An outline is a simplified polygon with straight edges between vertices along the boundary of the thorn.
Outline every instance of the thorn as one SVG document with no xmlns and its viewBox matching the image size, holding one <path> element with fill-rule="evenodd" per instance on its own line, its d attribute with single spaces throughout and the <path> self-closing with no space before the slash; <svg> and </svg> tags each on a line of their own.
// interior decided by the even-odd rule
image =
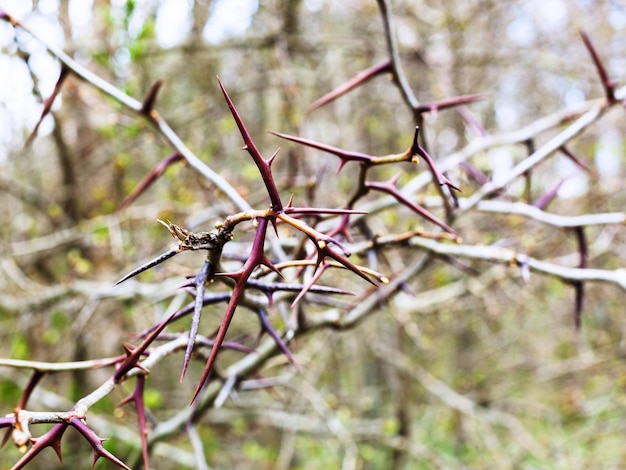
<svg viewBox="0 0 626 470">
<path fill-rule="evenodd" d="M 279 348 L 288 359 L 292 365 L 298 372 L 302 372 L 300 367 L 295 360 L 291 352 L 271 323 L 267 317 L 265 310 L 261 308 L 262 309 L 257 310 L 257 313 L 261 322 L 262 330 L 264 330 L 272 337 Z"/>
<path fill-rule="evenodd" d="M 429 103 L 424 103 L 418 106 L 415 110 L 418 113 L 430 112 L 434 113 L 449 108 L 461 106 L 475 102 L 484 100 L 489 98 L 489 95 L 479 94 L 473 95 L 464 95 Z"/>
<path fill-rule="evenodd" d="M 114 287 L 135 276 L 163 262 L 179 253 L 178 249 L 171 249 L 166 252 L 132 271 L 128 274 L 119 280 L 113 285 Z"/>
<path fill-rule="evenodd" d="M 53 103 L 60 92 L 63 84 L 71 70 L 64 65 L 62 65 L 59 77 L 52 92 L 48 98 L 44 100 L 42 112 L 33 130 L 26 141 L 25 148 L 29 148 L 37 135 L 40 126 L 44 118 L 50 113 Z"/>
<path fill-rule="evenodd" d="M 269 259 L 266 255 L 262 255 L 262 259 L 260 260 L 260 264 L 262 264 L 272 271 L 279 275 L 281 279 L 285 279 L 283 275 L 280 271 Z"/>
<path fill-rule="evenodd" d="M 344 167 L 347 162 L 347 160 L 341 159 L 339 163 L 336 172 L 335 170 L 335 175 L 338 175 L 340 172 Z"/>
<path fill-rule="evenodd" d="M 562 146 L 561 148 L 560 146 L 560 151 L 568 157 L 575 164 L 583 170 L 590 174 L 593 173 L 593 172 L 589 166 L 582 160 L 572 153 L 566 146 Z"/>
<path fill-rule="evenodd" d="M 614 103 L 616 100 L 615 93 L 615 83 L 611 80 L 605 67 L 601 59 L 591 41 L 589 37 L 584 31 L 580 30 L 579 32 L 587 49 L 591 56 L 605 91 L 606 98 L 610 103 Z"/>
<path fill-rule="evenodd" d="M 21 24 L 19 21 L 7 13 L 3 10 L 0 10 L 0 20 L 8 21 L 13 27 L 20 26 Z"/>
<path fill-rule="evenodd" d="M 234 120 L 244 141 L 245 148 L 255 163 L 264 183 L 271 202 L 272 209 L 276 212 L 283 212 L 283 207 L 279 192 L 275 182 L 269 163 L 264 158 L 256 146 L 234 104 L 218 76 L 218 84 L 222 92 Z"/>
<path fill-rule="evenodd" d="M 149 118 L 156 102 L 157 96 L 163 84 L 164 83 L 162 79 L 159 79 L 151 86 L 142 104 L 141 108 L 140 113 Z"/>
<path fill-rule="evenodd" d="M 268 165 L 272 166 L 271 165 L 277 156 L 280 150 L 280 148 L 277 148 L 276 150 L 268 160 L 267 159 Z"/>
<path fill-rule="evenodd" d="M 92 447 L 94 451 L 94 459 L 92 469 L 99 458 L 103 457 L 118 466 L 126 470 L 132 470 L 127 465 L 104 448 L 102 444 L 106 440 L 101 438 L 90 428 L 85 423 L 85 422 L 77 417 L 70 419 L 69 424 L 73 426 L 89 443 Z"/>
<path fill-rule="evenodd" d="M 122 202 L 119 208 L 123 209 L 129 206 L 154 183 L 170 166 L 179 161 L 184 160 L 184 157 L 179 152 L 175 152 L 155 166 L 135 187 L 131 192 Z"/>
<path fill-rule="evenodd" d="M 204 295 L 206 283 L 209 275 L 209 271 L 211 267 L 211 263 L 207 260 L 196 277 L 194 281 L 196 292 L 194 303 L 194 312 L 192 317 L 192 321 L 189 334 L 189 338 L 184 357 L 180 380 L 182 382 L 189 364 L 194 347 L 198 331 L 203 307 L 204 307 Z"/>
<path fill-rule="evenodd" d="M 413 141 L 411 148 L 411 151 L 412 155 L 418 157 L 420 153 L 420 147 L 418 142 L 420 127 L 416 125 L 415 129 Z"/>
<path fill-rule="evenodd" d="M 308 113 L 322 106 L 331 102 L 347 93 L 358 86 L 363 84 L 380 74 L 392 71 L 392 63 L 388 60 L 359 72 L 348 81 L 318 99 L 308 107 Z"/>
<path fill-rule="evenodd" d="M 584 284 L 581 282 L 577 282 L 574 284 L 575 292 L 575 308 L 574 315 L 575 327 L 577 332 L 581 330 L 582 311 L 584 299 Z"/>
<path fill-rule="evenodd" d="M 402 176 L 402 172 L 398 172 L 397 174 L 392 177 L 389 181 L 389 184 L 395 187 L 401 177 Z"/>
<path fill-rule="evenodd" d="M 274 218 L 272 218 L 271 221 L 276 237 L 279 238 L 279 235 L 277 227 L 276 219 Z"/>
</svg>

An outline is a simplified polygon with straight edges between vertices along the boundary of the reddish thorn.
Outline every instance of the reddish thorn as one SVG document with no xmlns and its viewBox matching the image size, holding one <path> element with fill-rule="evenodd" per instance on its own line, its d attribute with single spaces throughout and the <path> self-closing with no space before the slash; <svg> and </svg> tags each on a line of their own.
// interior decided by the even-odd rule
<svg viewBox="0 0 626 470">
<path fill-rule="evenodd" d="M 544 208 L 557 197 L 559 191 L 565 181 L 566 181 L 567 177 L 565 177 L 558 182 L 552 189 L 542 196 L 533 202 L 531 205 L 540 209 Z"/>
<path fill-rule="evenodd" d="M 605 91 L 606 98 L 610 103 L 614 103 L 616 100 L 614 92 L 615 92 L 615 83 L 611 80 L 605 67 L 601 59 L 587 34 L 581 30 L 579 32 L 587 49 L 591 56 Z"/>
<path fill-rule="evenodd" d="M 427 112 L 437 112 L 444 109 L 460 106 L 475 102 L 484 100 L 489 98 L 489 95 L 479 94 L 473 95 L 464 95 L 453 98 L 427 103 L 421 104 L 416 108 L 416 112 L 420 113 Z"/>
<path fill-rule="evenodd" d="M 360 152 L 354 152 L 345 150 L 335 147 L 317 142 L 312 140 L 286 134 L 273 131 L 266 131 L 269 133 L 278 137 L 298 143 L 337 156 L 341 160 L 338 172 L 342 169 L 344 164 L 349 161 L 355 161 L 365 163 L 371 162 L 371 156 Z"/>
<path fill-rule="evenodd" d="M 590 167 L 582 160 L 572 153 L 566 146 L 562 146 L 560 149 L 562 153 L 563 153 L 579 167 L 585 171 L 589 173 L 593 173 Z"/>
<path fill-rule="evenodd" d="M 129 195 L 124 199 L 120 205 L 120 209 L 128 207 L 142 194 L 172 165 L 177 162 L 184 160 L 184 157 L 178 152 L 176 152 L 171 155 L 160 162 L 140 181 Z"/>
<path fill-rule="evenodd" d="M 140 113 L 149 118 L 156 102 L 157 96 L 163 84 L 163 80 L 159 79 L 151 86 L 142 104 L 141 108 Z"/>
<path fill-rule="evenodd" d="M 467 162 L 460 162 L 459 165 L 469 176 L 477 182 L 481 184 L 487 184 L 490 180 L 483 172 L 474 166 Z"/>
<path fill-rule="evenodd" d="M 581 327 L 582 313 L 583 304 L 584 300 L 584 284 L 581 282 L 577 282 L 574 284 L 575 292 L 575 306 L 574 317 L 575 327 L 576 331 L 580 331 Z"/>
<path fill-rule="evenodd" d="M 279 235 L 277 227 L 277 223 L 275 218 L 272 218 L 271 221 L 272 226 L 274 230 L 275 235 L 279 238 Z"/>
<path fill-rule="evenodd" d="M 69 68 L 62 64 L 60 75 L 50 96 L 44 101 L 43 105 L 44 105 L 39 119 L 30 135 L 29 136 L 25 144 L 26 149 L 30 146 L 37 135 L 40 126 L 43 120 L 49 113 L 56 98 L 60 92 L 63 84 L 70 72 Z"/>
<path fill-rule="evenodd" d="M 20 22 L 16 19 L 3 10 L 0 10 L 0 20 L 8 21 L 13 27 L 20 26 Z"/>
<path fill-rule="evenodd" d="M 280 150 L 280 148 L 277 148 L 276 150 L 269 159 L 266 160 L 269 166 L 270 164 L 270 167 L 277 156 Z"/>
<path fill-rule="evenodd" d="M 397 183 L 402 175 L 402 172 L 399 172 L 391 178 L 388 182 L 390 185 L 395 187 Z"/>
<path fill-rule="evenodd" d="M 317 100 L 308 107 L 308 111 L 310 112 L 342 96 L 356 87 L 365 83 L 379 74 L 390 72 L 392 71 L 392 63 L 388 60 L 360 72 L 343 84 L 332 91 L 326 94 Z"/>
<path fill-rule="evenodd" d="M 258 169 L 264 183 L 271 202 L 272 209 L 276 212 L 283 212 L 283 207 L 282 202 L 271 171 L 270 164 L 262 155 L 254 143 L 244 123 L 228 93 L 218 76 L 217 81 L 237 126 L 244 141 L 245 147 Z"/>
</svg>

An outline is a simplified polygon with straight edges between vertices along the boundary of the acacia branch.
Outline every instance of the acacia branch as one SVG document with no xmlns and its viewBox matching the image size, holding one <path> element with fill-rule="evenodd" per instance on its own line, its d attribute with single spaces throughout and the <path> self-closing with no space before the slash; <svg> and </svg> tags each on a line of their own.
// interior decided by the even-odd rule
<svg viewBox="0 0 626 470">
<path fill-rule="evenodd" d="M 555 227 L 568 228 L 595 225 L 620 224 L 626 223 L 626 213 L 622 212 L 602 213 L 597 213 L 574 216 L 566 216 L 557 214 L 549 213 L 531 205 L 520 202 L 511 202 L 495 200 L 484 200 L 477 205 L 477 209 L 484 212 L 499 213 L 508 215 L 513 214 L 524 216 Z M 465 203 L 461 199 L 461 206 L 464 207 Z"/>
<path fill-rule="evenodd" d="M 8 15 L 0 17 L 0 18 L 8 21 L 16 28 L 23 30 L 42 44 L 52 56 L 56 58 L 68 71 L 110 97 L 138 115 L 146 117 L 155 127 L 182 156 L 191 167 L 217 187 L 221 191 L 242 211 L 249 210 L 250 206 L 231 184 L 226 181 L 221 175 L 213 170 L 203 162 L 191 151 L 163 118 L 152 108 L 148 114 L 143 113 L 145 104 L 128 95 L 121 90 L 82 66 L 63 51 L 48 43 L 34 32 Z"/>
<path fill-rule="evenodd" d="M 396 37 L 392 27 L 391 12 L 391 8 L 388 0 L 377 0 L 383 22 L 384 29 L 388 52 L 390 57 L 394 82 L 396 83 L 405 102 L 416 114 L 417 125 L 421 125 L 421 119 L 417 110 L 420 104 L 412 90 L 404 73 L 401 60 L 399 54 Z"/>
<path fill-rule="evenodd" d="M 472 209 L 476 204 L 487 196 L 502 189 L 514 180 L 536 166 L 559 149 L 564 145 L 576 137 L 588 127 L 599 119 L 607 108 L 606 100 L 598 103 L 575 121 L 568 127 L 547 142 L 529 156 L 523 160 L 505 175 L 501 177 L 496 181 L 491 181 L 485 184 L 468 199 L 462 209 L 465 211 Z"/>
<path fill-rule="evenodd" d="M 492 246 L 483 246 L 443 243 L 428 239 L 414 238 L 409 241 L 410 246 L 421 248 L 433 253 L 469 259 L 500 263 L 508 265 L 514 264 L 520 267 L 527 266 L 532 271 L 558 278 L 564 281 L 577 282 L 602 282 L 612 284 L 626 291 L 626 269 L 622 268 L 613 270 L 567 267 L 534 258 L 507 248 Z"/>
<path fill-rule="evenodd" d="M 473 140 L 463 148 L 438 161 L 438 167 L 441 172 L 450 171 L 463 162 L 468 160 L 473 156 L 491 148 L 518 144 L 543 134 L 551 130 L 574 121 L 584 115 L 607 105 L 605 99 L 597 99 L 592 101 L 581 102 L 538 119 L 524 127 L 514 131 L 499 134 L 482 136 Z M 412 194 L 424 188 L 434 178 L 430 173 L 424 172 L 411 179 L 402 189 L 403 194 Z M 626 86 L 616 91 L 617 99 L 626 99 Z"/>
</svg>

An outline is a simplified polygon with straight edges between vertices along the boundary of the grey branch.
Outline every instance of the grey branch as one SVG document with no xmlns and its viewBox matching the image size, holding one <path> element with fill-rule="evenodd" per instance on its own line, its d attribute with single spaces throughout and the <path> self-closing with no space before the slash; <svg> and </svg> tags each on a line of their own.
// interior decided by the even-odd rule
<svg viewBox="0 0 626 470">
<path fill-rule="evenodd" d="M 559 278 L 565 281 L 588 282 L 601 282 L 613 284 L 626 291 L 626 269 L 621 268 L 613 270 L 575 268 L 562 266 L 549 262 L 536 259 L 510 249 L 496 246 L 456 245 L 447 243 L 440 243 L 429 239 L 413 238 L 410 242 L 411 246 L 418 247 L 434 253 L 470 259 L 501 263 L 509 265 L 513 264 L 521 267 L 526 265 L 531 271 Z"/>
<path fill-rule="evenodd" d="M 587 214 L 575 216 L 565 216 L 546 212 L 536 207 L 520 202 L 511 202 L 492 200 L 486 200 L 480 202 L 477 207 L 479 211 L 507 214 L 514 214 L 524 216 L 552 226 L 565 228 L 580 227 L 594 225 L 621 224 L 626 223 L 626 213 L 622 212 L 604 213 Z M 465 202 L 461 199 L 461 208 Z"/>
</svg>

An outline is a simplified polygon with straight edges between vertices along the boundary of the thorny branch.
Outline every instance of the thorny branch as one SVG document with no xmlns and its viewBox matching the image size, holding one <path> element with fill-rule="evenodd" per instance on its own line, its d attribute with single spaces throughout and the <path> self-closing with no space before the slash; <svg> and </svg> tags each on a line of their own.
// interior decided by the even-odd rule
<svg viewBox="0 0 626 470">
<path fill-rule="evenodd" d="M 143 103 L 126 94 L 121 90 L 87 69 L 81 65 L 61 50 L 43 40 L 33 31 L 17 20 L 4 12 L 4 17 L 0 18 L 10 23 L 14 28 L 22 30 L 36 39 L 47 48 L 50 54 L 62 64 L 65 73 L 61 76 L 64 80 L 68 72 L 83 80 L 93 87 L 112 98 L 137 114 L 146 117 L 155 127 L 183 157 L 188 164 L 218 188 L 241 210 L 249 210 L 250 206 L 244 198 L 238 193 L 236 189 L 216 172 L 199 159 L 184 143 L 176 133 L 154 108 L 157 93 L 160 86 L 152 88 L 149 92 L 147 100 Z"/>
<path fill-rule="evenodd" d="M 624 98 L 626 88 L 616 89 L 587 34 L 581 34 L 605 89 L 605 98 L 553 114 L 513 133 L 479 137 L 463 149 L 436 161 L 419 142 L 417 128 L 412 145 L 403 152 L 380 156 L 345 150 L 315 141 L 274 131 L 274 135 L 339 157 L 339 171 L 347 164 L 360 166 L 352 197 L 343 209 L 294 207 L 291 199 L 284 205 L 271 166 L 278 152 L 267 159 L 261 154 L 221 80 L 217 81 L 267 193 L 270 208 L 253 209 L 231 184 L 195 156 L 154 108 L 163 82 L 157 81 L 141 103 L 80 65 L 64 52 L 40 40 L 63 67 L 54 92 L 44 104 L 42 118 L 49 112 L 69 73 L 76 76 L 149 121 L 165 138 L 176 152 L 154 169 L 126 199 L 123 206 L 129 205 L 172 164 L 184 160 L 228 197 L 240 212 L 228 216 L 210 231 L 193 232 L 170 222 L 159 220 L 178 244 L 120 279 L 115 286 L 186 251 L 206 251 L 203 267 L 184 286 L 194 297 L 192 304 L 171 313 L 148 330 L 135 336 L 140 345 L 123 344 L 124 355 L 96 360 L 53 364 L 33 361 L 0 360 L 1 366 L 35 371 L 16 409 L 0 421 L 0 427 L 13 428 L 14 443 L 26 452 L 13 468 L 20 469 L 46 447 L 52 447 L 61 458 L 61 439 L 68 426 L 74 427 L 94 448 L 94 462 L 102 456 L 122 468 L 130 468 L 101 445 L 103 440 L 85 423 L 89 409 L 129 379 L 136 378 L 135 389 L 123 403 L 133 402 L 137 409 L 144 464 L 147 469 L 150 445 L 184 429 L 195 439 L 193 424 L 211 406 L 219 406 L 239 385 L 243 379 L 259 371 L 268 359 L 281 351 L 297 369 L 296 359 L 288 347 L 290 340 L 322 328 L 345 330 L 353 328 L 418 276 L 433 259 L 483 261 L 517 268 L 525 280 L 531 271 L 576 285 L 576 321 L 579 326 L 584 284 L 591 282 L 604 282 L 626 290 L 626 270 L 588 268 L 586 261 L 589 250 L 584 228 L 591 225 L 624 224 L 624 213 L 589 214 L 574 216 L 554 215 L 522 202 L 488 200 L 559 150 L 573 158 L 565 146 L 602 118 L 606 110 Z M 496 212 L 523 215 L 554 227 L 573 228 L 578 239 L 579 265 L 572 268 L 502 247 L 463 244 L 454 222 L 471 211 Z M 148 432 L 144 396 L 145 384 L 150 371 L 167 355 L 184 350 L 181 380 L 194 357 L 202 357 L 208 348 L 208 358 L 192 398 L 192 405 Z M 389 57 L 313 103 L 310 110 L 324 105 L 380 74 L 389 72 L 414 118 L 409 128 L 422 125 L 424 113 L 451 108 L 484 99 L 484 95 L 468 95 L 420 105 L 405 76 L 387 0 L 378 0 Z M 460 190 L 445 173 L 486 149 L 509 143 L 520 143 L 566 123 L 566 127 L 496 181 L 484 176 L 479 189 L 464 198 L 453 197 L 449 189 Z M 28 411 L 25 405 L 44 374 L 112 367 L 112 376 L 67 411 Z M 304 294 L 315 294 L 325 299 L 332 294 L 348 294 L 347 290 L 317 284 L 327 269 L 345 269 L 373 286 L 353 300 L 333 309 L 329 300 L 320 315 L 299 314 L 299 321 L 285 324 L 284 332 L 277 331 L 268 317 L 280 291 L 280 301 L 296 298 L 290 306 L 296 314 Z M 402 233 L 370 236 L 365 227 L 356 242 L 357 220 L 365 220 L 375 212 L 353 210 L 371 190 L 387 194 L 392 201 L 385 208 L 407 208 L 446 233 L 417 229 Z M 256 312 L 262 332 L 270 336 L 252 350 L 239 342 L 226 340 L 229 327 L 240 305 Z M 425 370 L 412 371 L 417 380 L 450 407 L 469 415 L 478 415 L 475 404 L 438 381 Z M 293 250 L 293 259 L 274 261 L 264 252 L 270 225 L 277 235 L 284 228 L 307 241 L 301 250 Z M 401 173 L 384 182 L 373 180 L 371 168 L 417 161 L 425 160 L 430 171 L 420 173 L 398 189 Z M 254 237 L 239 269 L 221 272 L 224 246 L 238 234 L 245 238 L 251 224 Z M 387 275 L 378 272 L 377 265 L 392 248 L 400 246 L 429 254 L 406 263 L 405 270 Z M 445 223 L 415 201 L 415 193 L 434 180 L 447 216 Z M 200 317 L 206 305 L 227 302 L 218 331 L 205 337 L 200 334 Z M 346 448 L 345 464 L 355 468 L 359 453 L 349 433 L 329 416 L 329 427 Z M 56 244 L 79 235 L 73 230 L 56 233 L 53 240 L 34 240 L 12 253 L 15 258 L 43 249 L 38 243 Z M 219 353 L 227 345 L 244 355 L 220 371 L 214 370 Z M 189 334 L 167 335 L 164 330 L 173 322 L 192 312 Z M 405 372 L 412 370 L 404 356 L 391 357 L 377 345 L 373 348 Z M 38 39 L 37 35 L 8 14 L 0 10 L 0 19 Z M 55 423 L 54 427 L 40 438 L 33 438 L 29 426 L 42 423 Z M 207 287 L 218 283 L 228 286 L 228 294 L 206 294 Z M 539 453 L 536 442 L 523 431 L 519 437 L 531 451 Z M 309 394 L 320 415 L 330 414 L 324 403 Z M 302 283 L 284 279 L 283 271 L 295 270 Z M 265 302 L 251 297 L 251 289 L 266 295 Z M 494 414 L 489 419 L 502 423 L 502 416 Z M 517 421 L 505 424 L 520 431 Z M 157 339 L 168 341 L 155 347 Z M 370 256 L 368 265 L 359 264 Z"/>
</svg>

